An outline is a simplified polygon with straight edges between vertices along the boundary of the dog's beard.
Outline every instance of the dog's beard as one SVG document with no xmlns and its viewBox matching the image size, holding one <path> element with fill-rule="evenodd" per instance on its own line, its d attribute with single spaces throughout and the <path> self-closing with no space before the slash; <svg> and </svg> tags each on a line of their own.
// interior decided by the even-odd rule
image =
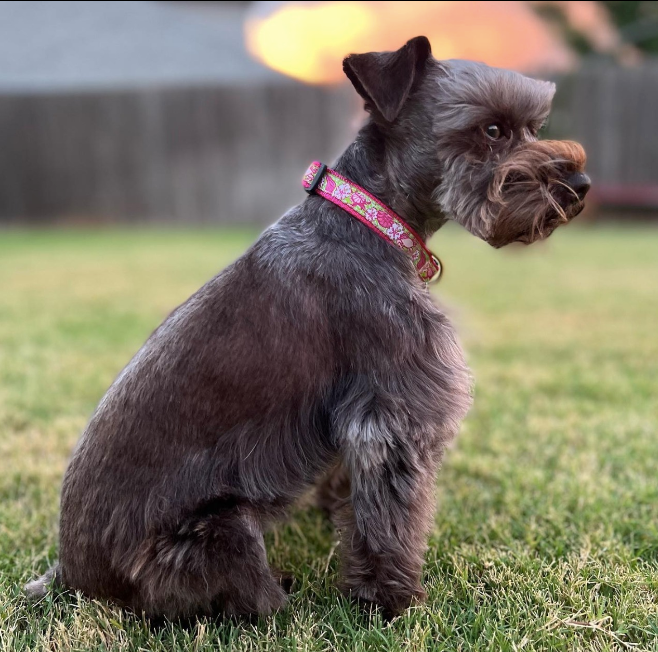
<svg viewBox="0 0 658 652">
<path fill-rule="evenodd" d="M 487 189 L 486 200 L 482 203 L 480 213 L 480 236 L 494 247 L 501 247 L 512 242 L 520 242 L 528 244 L 547 237 L 560 225 L 566 223 L 582 211 L 584 202 L 565 181 L 570 175 L 583 170 L 586 159 L 584 150 L 578 143 L 567 141 L 538 141 L 528 143 L 517 149 L 506 159 L 497 165 Z"/>
</svg>

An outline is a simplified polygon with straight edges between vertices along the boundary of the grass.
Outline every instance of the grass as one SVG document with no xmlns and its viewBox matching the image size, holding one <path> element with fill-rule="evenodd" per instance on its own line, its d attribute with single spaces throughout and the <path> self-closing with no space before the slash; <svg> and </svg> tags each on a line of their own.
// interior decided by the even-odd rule
<svg viewBox="0 0 658 652">
<path fill-rule="evenodd" d="M 58 489 L 68 455 L 87 418 L 115 375 L 169 310 L 242 251 L 256 234 L 244 231 L 166 232 L 0 232 L 0 652 L 58 650 L 579 650 L 658 649 L 658 229 L 570 228 L 533 248 L 495 251 L 456 228 L 443 230 L 432 243 L 446 265 L 446 277 L 434 291 L 447 304 L 462 335 L 476 379 L 476 403 L 438 478 L 439 506 L 424 577 L 430 600 L 386 624 L 377 613 L 363 615 L 333 588 L 337 567 L 332 532 L 315 510 L 301 510 L 269 536 L 270 557 L 275 564 L 293 572 L 298 580 L 288 608 L 274 617 L 249 624 L 204 620 L 187 630 L 172 624 L 152 632 L 145 622 L 110 605 L 70 595 L 51 596 L 34 606 L 22 598 L 20 586 L 57 558 Z"/>
</svg>

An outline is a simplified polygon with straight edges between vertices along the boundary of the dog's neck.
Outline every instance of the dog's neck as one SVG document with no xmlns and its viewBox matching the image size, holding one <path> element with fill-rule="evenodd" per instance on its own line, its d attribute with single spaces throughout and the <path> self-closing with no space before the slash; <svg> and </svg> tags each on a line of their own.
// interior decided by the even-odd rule
<svg viewBox="0 0 658 652">
<path fill-rule="evenodd" d="M 413 174 L 415 167 L 411 165 L 405 166 L 404 154 L 390 144 L 386 135 L 378 125 L 370 120 L 360 131 L 355 139 L 340 157 L 333 168 L 344 176 L 365 189 L 387 205 L 426 241 L 435 232 L 446 222 L 445 216 L 437 211 L 436 204 L 432 200 L 433 187 L 421 178 L 406 177 L 403 185 L 396 177 L 395 170 L 405 169 L 405 174 Z M 415 191 L 408 191 L 411 187 Z"/>
</svg>

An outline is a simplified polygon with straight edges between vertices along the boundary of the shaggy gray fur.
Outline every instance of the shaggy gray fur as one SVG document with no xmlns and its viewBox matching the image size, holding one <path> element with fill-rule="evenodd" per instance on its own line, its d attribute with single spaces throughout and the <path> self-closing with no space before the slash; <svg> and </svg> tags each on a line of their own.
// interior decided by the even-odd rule
<svg viewBox="0 0 658 652">
<path fill-rule="evenodd" d="M 376 603 L 393 615 L 424 595 L 420 581 L 427 536 L 433 521 L 435 476 L 446 444 L 455 436 L 471 402 L 470 376 L 452 328 L 417 276 L 411 260 L 339 208 L 312 195 L 269 228 L 243 256 L 211 280 L 163 322 L 111 386 L 92 417 L 71 458 L 62 487 L 59 566 L 25 588 L 38 597 L 51 579 L 96 598 L 108 598 L 151 616 L 187 617 L 199 614 L 267 614 L 286 604 L 280 576 L 268 567 L 262 533 L 304 490 L 318 484 L 320 504 L 330 511 L 341 533 L 341 587 L 356 598 Z M 496 246 L 543 237 L 580 210 L 587 184 L 582 149 L 574 143 L 537 141 L 536 132 L 548 113 L 554 86 L 480 64 L 432 59 L 428 39 L 417 37 L 395 52 L 351 55 L 344 68 L 372 117 L 333 167 L 383 200 L 426 238 L 450 217 Z"/>
</svg>

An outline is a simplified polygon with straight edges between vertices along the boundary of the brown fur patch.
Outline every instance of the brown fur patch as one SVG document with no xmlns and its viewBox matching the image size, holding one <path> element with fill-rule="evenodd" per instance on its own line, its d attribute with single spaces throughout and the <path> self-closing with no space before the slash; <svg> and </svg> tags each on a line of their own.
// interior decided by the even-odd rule
<svg viewBox="0 0 658 652">
<path fill-rule="evenodd" d="M 488 227 L 484 238 L 496 247 L 515 241 L 530 243 L 548 236 L 559 225 L 568 221 L 582 210 L 582 202 L 564 180 L 569 175 L 583 170 L 586 162 L 586 155 L 581 145 L 572 141 L 533 141 L 519 147 L 497 167 L 487 193 L 487 201 L 482 207 L 482 221 Z"/>
</svg>

